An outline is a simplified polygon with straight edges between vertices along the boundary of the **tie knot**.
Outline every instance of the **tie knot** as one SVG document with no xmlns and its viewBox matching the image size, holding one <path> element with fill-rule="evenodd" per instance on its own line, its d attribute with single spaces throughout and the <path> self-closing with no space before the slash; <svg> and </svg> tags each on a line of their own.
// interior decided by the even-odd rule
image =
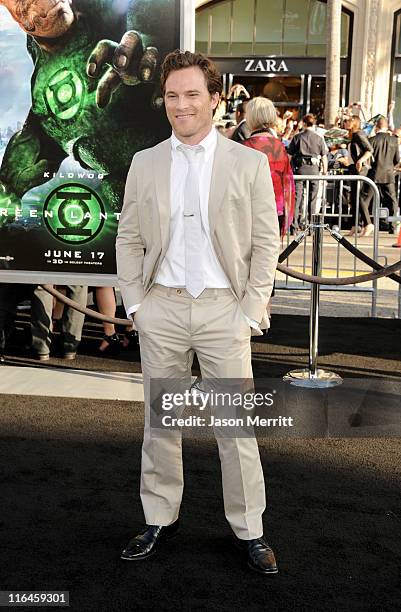
<svg viewBox="0 0 401 612">
<path fill-rule="evenodd" d="M 194 163 L 198 155 L 199 155 L 204 152 L 204 147 L 201 145 L 195 145 L 193 146 L 181 144 L 176 148 L 184 154 L 189 164 L 190 163 Z"/>
</svg>

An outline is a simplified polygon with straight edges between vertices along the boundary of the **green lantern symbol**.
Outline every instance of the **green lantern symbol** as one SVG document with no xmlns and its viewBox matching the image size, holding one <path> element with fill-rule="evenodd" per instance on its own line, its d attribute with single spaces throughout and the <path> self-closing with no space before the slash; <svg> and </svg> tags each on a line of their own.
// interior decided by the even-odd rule
<svg viewBox="0 0 401 612">
<path fill-rule="evenodd" d="M 46 225 L 51 234 L 61 241 L 68 243 L 84 243 L 94 239 L 102 229 L 106 217 L 104 206 L 98 195 L 92 189 L 80 184 L 67 184 L 58 187 L 50 193 L 45 202 L 43 214 Z"/>
<path fill-rule="evenodd" d="M 83 85 L 81 80 L 77 73 L 68 69 L 64 68 L 53 75 L 48 83 L 45 94 L 48 107 L 51 113 L 59 119 L 66 120 L 70 120 L 77 114 L 81 107 L 83 102 Z"/>
</svg>

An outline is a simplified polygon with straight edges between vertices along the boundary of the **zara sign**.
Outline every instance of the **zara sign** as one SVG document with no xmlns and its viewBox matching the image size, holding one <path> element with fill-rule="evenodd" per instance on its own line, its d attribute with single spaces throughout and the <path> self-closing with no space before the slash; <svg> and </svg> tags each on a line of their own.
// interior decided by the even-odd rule
<svg viewBox="0 0 401 612">
<path fill-rule="evenodd" d="M 278 60 L 270 58 L 261 59 L 259 58 L 254 58 L 250 59 L 245 59 L 245 72 L 266 72 L 270 73 L 279 72 L 288 72 L 288 68 L 286 62 L 281 59 Z"/>
</svg>

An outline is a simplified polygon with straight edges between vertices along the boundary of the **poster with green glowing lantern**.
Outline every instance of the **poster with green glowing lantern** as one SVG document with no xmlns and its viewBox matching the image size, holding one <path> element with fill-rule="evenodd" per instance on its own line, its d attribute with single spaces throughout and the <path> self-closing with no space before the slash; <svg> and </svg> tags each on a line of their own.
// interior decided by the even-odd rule
<svg viewBox="0 0 401 612">
<path fill-rule="evenodd" d="M 138 151 L 154 145 L 170 135 L 170 130 L 165 114 L 159 84 L 160 63 L 169 51 L 180 46 L 179 28 L 180 0 L 0 0 L 0 281 L 14 280 L 12 274 L 19 271 L 33 272 L 32 282 L 42 280 L 60 282 L 60 274 L 88 275 L 115 275 L 115 240 L 124 191 L 125 180 L 133 155 Z"/>
</svg>

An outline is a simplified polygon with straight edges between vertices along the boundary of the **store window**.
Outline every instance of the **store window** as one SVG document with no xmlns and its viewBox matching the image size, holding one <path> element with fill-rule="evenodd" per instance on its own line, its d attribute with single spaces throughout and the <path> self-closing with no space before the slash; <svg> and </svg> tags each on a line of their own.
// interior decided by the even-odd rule
<svg viewBox="0 0 401 612">
<path fill-rule="evenodd" d="M 204 54 L 208 53 L 208 39 L 209 41 L 208 28 L 209 16 L 207 12 L 202 12 L 197 15 L 196 22 L 196 47 L 197 51 Z"/>
<path fill-rule="evenodd" d="M 265 2 L 258 2 L 256 8 L 256 20 L 257 26 L 254 45 L 254 55 L 277 55 L 281 54 L 282 38 L 282 2 L 269 3 Z"/>
<path fill-rule="evenodd" d="M 401 74 L 396 74 L 395 77 L 393 87 L 393 93 L 392 98 L 395 102 L 394 115 L 394 124 L 397 128 L 401 126 Z"/>
<path fill-rule="evenodd" d="M 398 11 L 394 17 L 393 53 L 393 80 L 392 89 L 390 93 L 390 98 L 395 101 L 394 116 L 394 123 L 396 127 L 401 126 L 401 11 Z"/>
<path fill-rule="evenodd" d="M 325 56 L 326 48 L 326 31 L 327 5 L 320 2 L 314 2 L 309 22 L 308 55 L 313 56 Z M 348 29 L 346 20 L 346 16 L 343 12 L 342 17 L 341 30 L 342 36 L 341 53 L 346 55 L 346 46 L 348 35 Z M 346 37 L 344 41 L 344 33 Z"/>
<path fill-rule="evenodd" d="M 326 84 L 326 76 L 314 76 L 310 75 L 308 78 L 308 105 L 309 103 L 308 111 L 315 115 L 318 123 L 324 123 L 325 100 Z M 344 98 L 345 94 L 345 88 L 346 84 L 344 74 L 340 79 L 340 88 L 338 105 L 340 107 L 344 106 L 345 102 Z"/>
<path fill-rule="evenodd" d="M 218 2 L 214 1 L 200 7 L 196 13 L 196 50 L 215 56 L 273 55 L 324 57 L 326 52 L 326 22 L 327 6 L 325 0 L 276 0 L 272 2 L 257 0 L 226 0 Z M 343 8 L 341 26 L 341 56 L 348 57 L 351 14 Z"/>
<path fill-rule="evenodd" d="M 307 40 L 306 35 L 308 31 L 309 11 L 309 1 L 304 6 L 296 0 L 287 0 L 284 4 L 284 9 L 282 21 L 283 28 L 282 37 L 282 54 L 289 56 L 298 56 L 306 55 Z"/>
<path fill-rule="evenodd" d="M 229 53 L 230 47 L 230 23 L 231 7 L 229 2 L 218 4 L 214 9 L 212 22 L 209 25 L 211 37 L 210 54 L 215 55 L 225 55 Z"/>
<path fill-rule="evenodd" d="M 401 14 L 399 11 L 395 16 L 395 34 L 396 38 L 395 43 L 395 55 L 397 56 L 401 56 L 401 26 L 400 28 L 401 22 Z"/>
<path fill-rule="evenodd" d="M 273 101 L 281 116 L 288 110 L 291 110 L 295 119 L 299 118 L 302 112 L 303 100 L 303 90 L 304 76 L 280 76 L 276 75 L 262 78 L 247 76 L 235 76 L 233 80 L 233 84 L 240 83 L 246 88 L 251 97 L 260 96 L 266 97 Z"/>
<path fill-rule="evenodd" d="M 249 10 L 249 0 L 237 0 L 232 4 L 233 28 L 231 46 L 231 54 L 238 55 L 244 55 L 252 53 L 252 45 L 254 25 L 254 17 L 253 12 Z"/>
</svg>

